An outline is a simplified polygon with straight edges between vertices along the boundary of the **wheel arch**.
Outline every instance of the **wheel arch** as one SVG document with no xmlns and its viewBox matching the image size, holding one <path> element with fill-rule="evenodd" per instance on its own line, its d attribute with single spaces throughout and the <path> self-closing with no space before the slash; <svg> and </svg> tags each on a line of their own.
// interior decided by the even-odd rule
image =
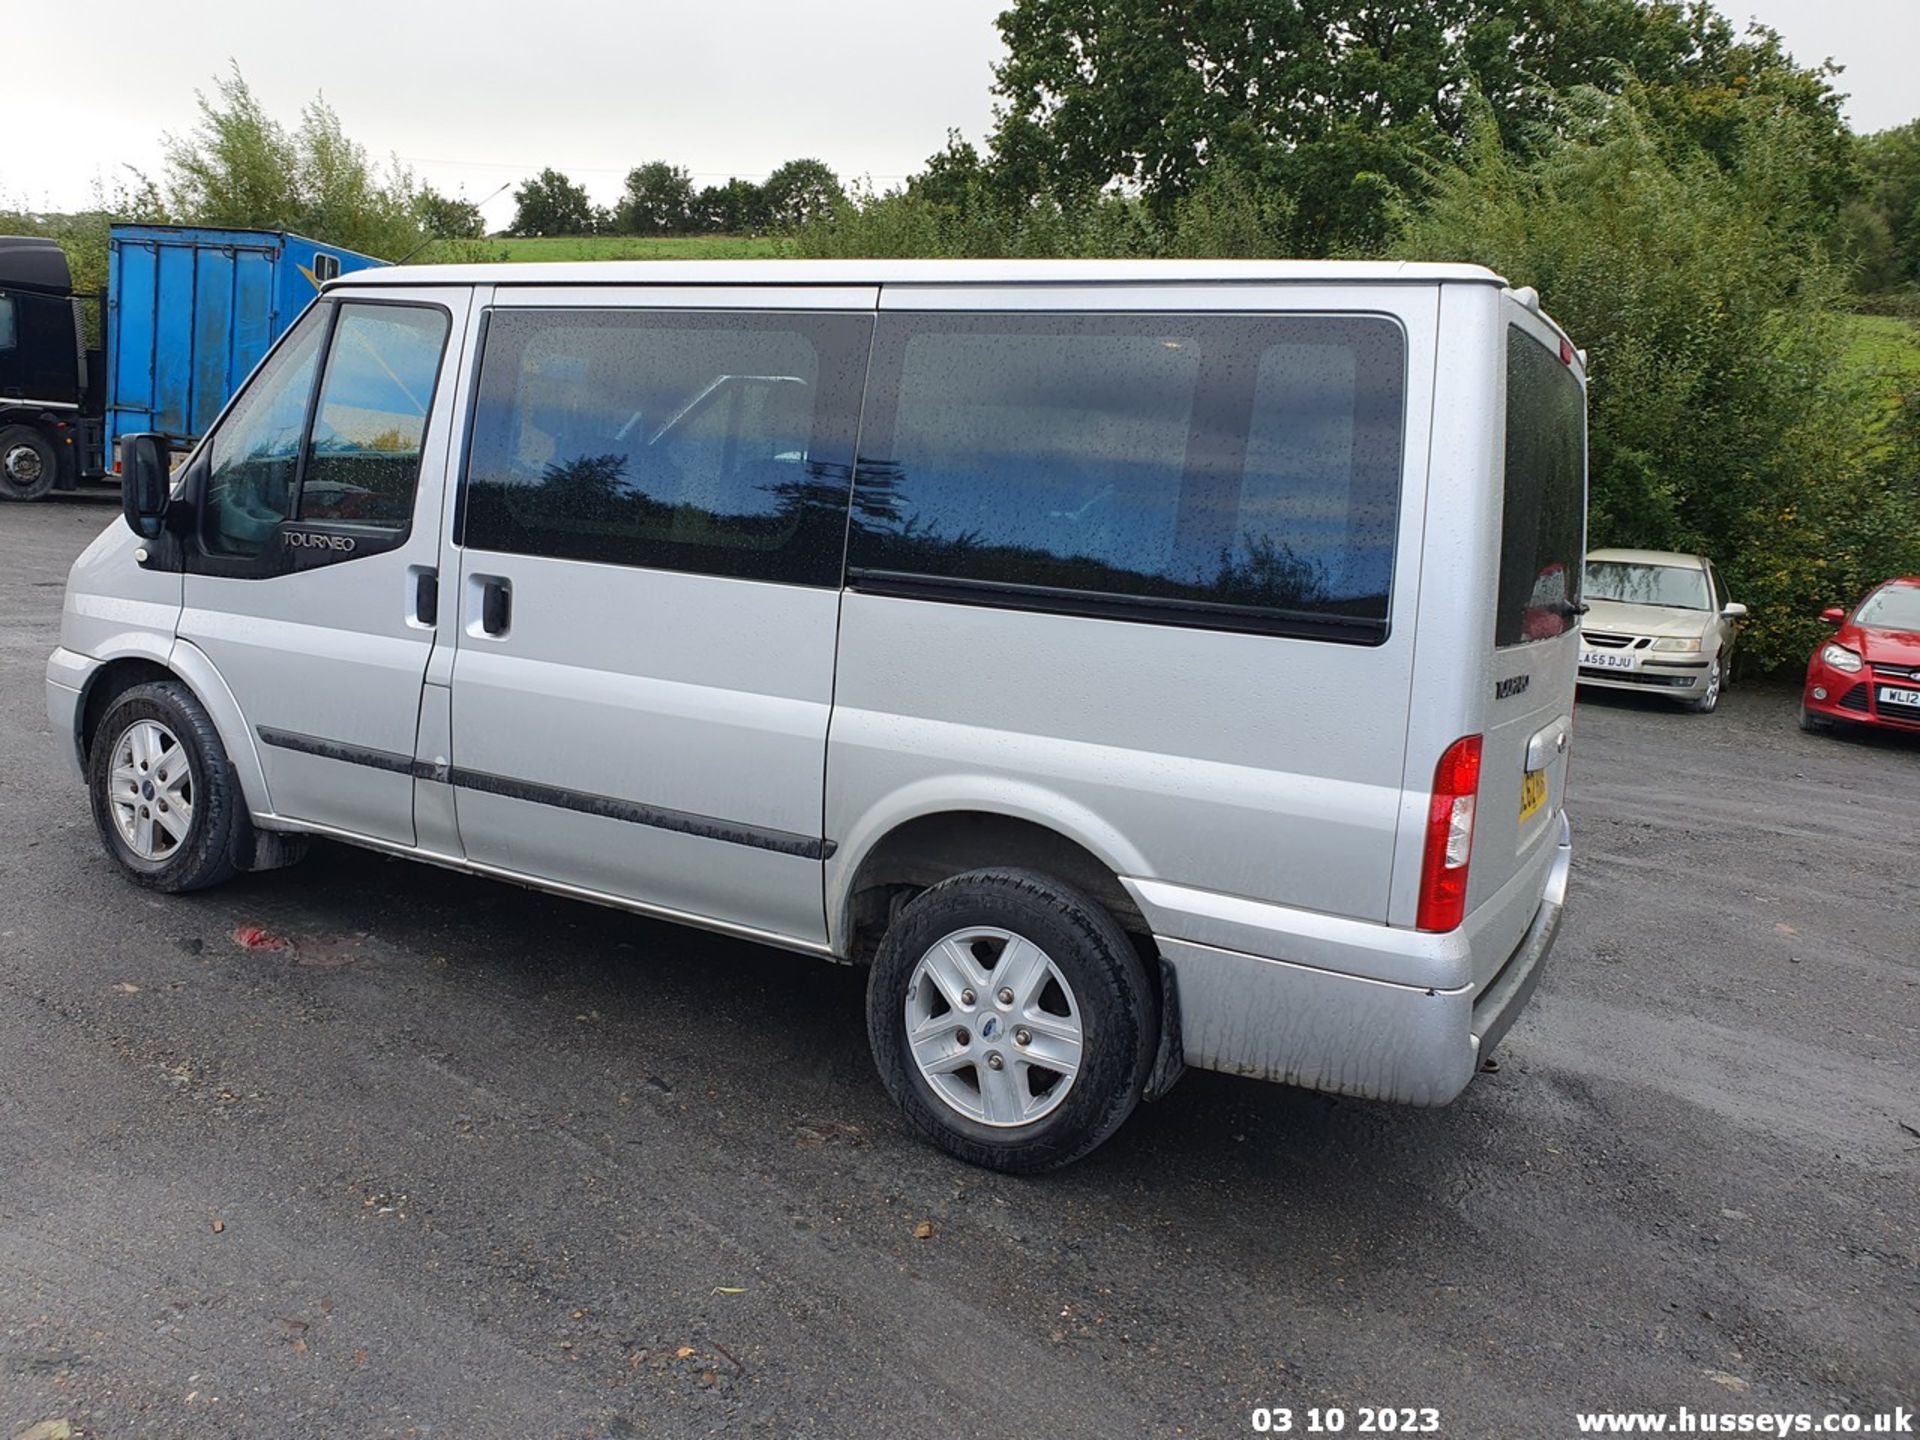
<svg viewBox="0 0 1920 1440">
<path fill-rule="evenodd" d="M 152 653 L 137 650 L 109 658 L 89 676 L 81 697 L 78 743 L 83 767 L 90 756 L 97 728 L 114 699 L 140 684 L 165 681 L 183 684 L 208 713 L 237 777 L 248 811 L 253 815 L 271 814 L 271 799 L 255 745 L 234 697 L 206 655 L 195 646 L 175 641 L 163 662 Z"/>
<path fill-rule="evenodd" d="M 837 954 L 857 962 L 869 958 L 894 909 L 903 899 L 956 874 L 987 867 L 1019 867 L 1052 875 L 1101 904 L 1148 955 L 1152 952 L 1151 929 L 1119 876 L 1145 872 L 1144 862 L 1116 836 L 1098 833 L 1104 827 L 1060 825 L 1052 813 L 1042 820 L 1029 807 L 985 803 L 977 796 L 940 804 L 900 806 L 887 820 L 863 826 L 861 839 L 842 850 L 829 872 L 831 941 Z"/>
</svg>

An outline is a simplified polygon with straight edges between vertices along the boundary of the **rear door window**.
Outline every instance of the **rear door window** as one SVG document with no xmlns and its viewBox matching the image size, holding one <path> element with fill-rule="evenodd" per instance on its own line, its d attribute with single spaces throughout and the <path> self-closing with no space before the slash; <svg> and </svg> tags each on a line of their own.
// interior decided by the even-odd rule
<svg viewBox="0 0 1920 1440">
<path fill-rule="evenodd" d="M 1306 632 L 1373 642 L 1385 636 L 1401 478 L 1405 356 L 1401 329 L 1387 318 L 1327 316 L 890 314 L 880 321 L 863 433 L 849 564 L 855 585 L 872 588 L 946 581 L 950 599 L 1224 628 Z"/>
<path fill-rule="evenodd" d="M 1582 584 L 1586 499 L 1585 393 L 1570 366 L 1519 326 L 1509 326 L 1507 337 L 1504 484 L 1495 645 L 1504 648 L 1557 637 L 1574 628 Z"/>
</svg>

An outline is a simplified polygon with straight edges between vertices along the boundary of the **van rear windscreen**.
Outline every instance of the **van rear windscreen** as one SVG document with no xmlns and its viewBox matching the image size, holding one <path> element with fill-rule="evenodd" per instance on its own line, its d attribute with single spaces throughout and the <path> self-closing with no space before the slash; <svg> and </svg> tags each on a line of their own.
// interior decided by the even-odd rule
<svg viewBox="0 0 1920 1440">
<path fill-rule="evenodd" d="M 1585 392 L 1569 365 L 1519 326 L 1509 326 L 1507 336 L 1507 393 L 1503 505 L 1495 645 L 1504 648 L 1556 637 L 1575 627 L 1582 577 L 1586 500 Z"/>
</svg>

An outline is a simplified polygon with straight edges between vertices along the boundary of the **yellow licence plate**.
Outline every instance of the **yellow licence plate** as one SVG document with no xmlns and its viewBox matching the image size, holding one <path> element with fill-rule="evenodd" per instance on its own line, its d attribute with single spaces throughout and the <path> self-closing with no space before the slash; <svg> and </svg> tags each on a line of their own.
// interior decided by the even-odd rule
<svg viewBox="0 0 1920 1440">
<path fill-rule="evenodd" d="M 1548 795 L 1548 780 L 1546 771 L 1535 771 L 1524 774 L 1519 811 L 1519 820 L 1524 823 L 1545 805 Z"/>
</svg>

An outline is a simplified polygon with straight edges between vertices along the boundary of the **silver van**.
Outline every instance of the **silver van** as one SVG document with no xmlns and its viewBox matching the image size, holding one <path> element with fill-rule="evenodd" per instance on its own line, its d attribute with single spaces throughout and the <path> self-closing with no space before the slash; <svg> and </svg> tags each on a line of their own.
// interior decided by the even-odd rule
<svg viewBox="0 0 1920 1440">
<path fill-rule="evenodd" d="M 105 848 L 134 883 L 176 893 L 296 859 L 308 835 L 331 837 L 869 968 L 868 1031 L 882 1082 L 920 1132 L 969 1162 L 1027 1172 L 1081 1157 L 1190 1065 L 1382 1100 L 1438 1105 L 1459 1093 L 1526 1003 L 1560 923 L 1571 847 L 1563 803 L 1577 659 L 1585 511 L 1585 363 L 1533 295 L 1476 266 L 1262 262 L 780 262 L 410 268 L 362 271 L 327 285 L 177 471 L 152 436 L 124 445 L 126 514 L 75 562 L 47 682 L 50 717 L 87 782 Z"/>
</svg>

